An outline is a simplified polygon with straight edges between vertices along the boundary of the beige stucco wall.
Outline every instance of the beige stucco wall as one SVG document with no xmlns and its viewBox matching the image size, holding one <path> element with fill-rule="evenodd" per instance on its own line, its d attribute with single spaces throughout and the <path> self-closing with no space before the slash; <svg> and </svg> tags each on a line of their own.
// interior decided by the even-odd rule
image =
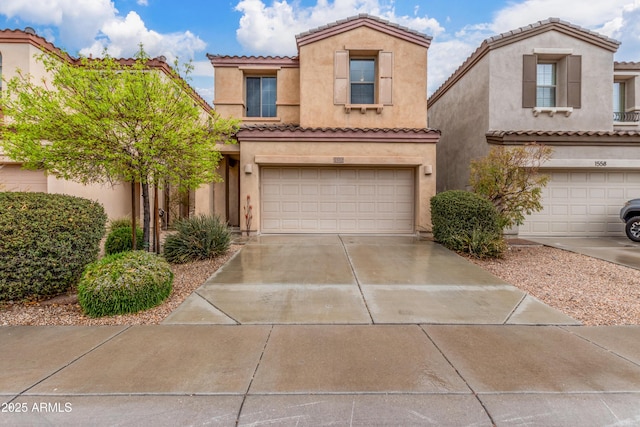
<svg viewBox="0 0 640 427">
<path fill-rule="evenodd" d="M 289 158 L 286 163 L 269 163 L 268 166 L 290 166 L 319 165 L 336 166 L 331 160 L 335 157 L 344 157 L 344 167 L 365 166 L 395 167 L 393 166 L 414 167 L 416 171 L 415 220 L 416 232 L 431 231 L 430 199 L 435 193 L 435 179 L 436 143 L 358 142 L 324 142 L 320 143 L 304 142 L 257 142 L 243 141 L 240 164 L 241 182 L 240 193 L 244 199 L 249 194 L 254 205 L 252 228 L 258 232 L 261 223 L 260 208 L 260 166 L 265 164 L 256 163 L 256 156 L 285 156 Z M 426 175 L 423 170 L 426 165 L 432 166 L 433 173 Z M 251 166 L 252 174 L 244 173 L 246 164 Z M 322 159 L 327 159 L 325 164 Z"/>
<path fill-rule="evenodd" d="M 110 219 L 124 218 L 131 216 L 131 191 L 130 184 L 116 184 L 112 187 L 108 184 L 98 184 L 86 185 L 66 180 L 58 179 L 49 174 L 47 186 L 49 193 L 65 194 L 84 198 L 98 202 L 103 205 L 105 211 Z"/>
<path fill-rule="evenodd" d="M 613 130 L 612 116 L 613 52 L 556 31 L 548 31 L 536 36 L 491 51 L 490 56 L 490 102 L 491 116 L 488 128 L 495 130 L 530 129 L 547 130 Z M 552 117 L 543 113 L 535 117 L 531 108 L 522 108 L 522 55 L 533 54 L 535 48 L 550 48 L 566 50 L 582 57 L 581 108 L 575 108 L 569 117 L 563 114 L 556 114 Z"/>
<path fill-rule="evenodd" d="M 39 49 L 29 44 L 23 43 L 0 43 L 0 54 L 2 54 L 2 79 L 9 80 L 17 75 L 17 69 L 22 70 L 22 72 L 33 76 L 35 82 L 40 82 L 42 78 L 47 74 L 41 62 L 36 61 L 36 56 L 43 54 Z M 3 88 L 6 83 L 2 82 Z"/>
<path fill-rule="evenodd" d="M 485 133 L 489 126 L 489 78 L 490 70 L 488 57 L 484 57 L 434 104 L 429 106 L 429 127 L 441 130 L 442 134 L 437 145 L 437 192 L 455 189 L 465 189 L 468 183 L 469 171 L 469 164 L 472 159 L 481 157 L 487 154 L 489 148 L 486 143 Z"/>
<path fill-rule="evenodd" d="M 300 98 L 299 69 L 287 67 L 272 67 L 255 65 L 250 67 L 215 67 L 215 97 L 214 104 L 217 112 L 224 117 L 232 117 L 242 119 L 244 123 L 276 123 L 300 124 L 299 110 Z M 273 118 L 254 118 L 244 117 L 245 107 L 245 88 L 244 79 L 245 75 L 264 76 L 275 75 L 277 80 L 277 93 L 276 97 L 277 117 Z"/>
<path fill-rule="evenodd" d="M 301 95 L 300 124 L 305 127 L 333 127 L 422 128 L 426 127 L 426 84 L 427 52 L 426 48 L 363 26 L 300 47 L 300 89 Z M 393 105 L 385 105 L 380 115 L 376 110 L 368 110 L 363 115 L 359 110 L 346 113 L 343 105 L 334 105 L 334 52 L 346 49 L 375 49 L 394 53 L 393 80 Z"/>
</svg>

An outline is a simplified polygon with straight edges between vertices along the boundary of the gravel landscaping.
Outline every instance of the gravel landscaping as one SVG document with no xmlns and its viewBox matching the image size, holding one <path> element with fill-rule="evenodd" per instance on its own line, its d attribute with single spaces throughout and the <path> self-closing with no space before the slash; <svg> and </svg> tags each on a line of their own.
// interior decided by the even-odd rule
<svg viewBox="0 0 640 427">
<path fill-rule="evenodd" d="M 630 268 L 559 249 L 542 246 L 514 246 L 510 247 L 504 258 L 496 260 L 469 260 L 495 275 L 557 309 L 587 325 L 640 325 L 640 270 Z M 158 324 L 176 308 L 196 289 L 242 247 L 233 244 L 228 253 L 216 259 L 172 266 L 174 281 L 172 294 L 162 305 L 140 313 L 93 319 L 83 315 L 74 294 L 60 296 L 48 301 L 22 304 L 6 304 L 0 307 L 0 325 L 115 325 Z"/>
</svg>

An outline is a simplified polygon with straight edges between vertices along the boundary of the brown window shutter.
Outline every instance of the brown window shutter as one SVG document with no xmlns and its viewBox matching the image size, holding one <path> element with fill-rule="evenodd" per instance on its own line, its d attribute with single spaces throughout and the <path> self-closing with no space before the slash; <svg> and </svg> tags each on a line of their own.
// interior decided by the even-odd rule
<svg viewBox="0 0 640 427">
<path fill-rule="evenodd" d="M 581 108 L 581 56 L 575 55 L 571 55 L 567 57 L 567 106 L 575 108 Z"/>
<path fill-rule="evenodd" d="M 537 74 L 537 55 L 523 55 L 523 78 L 522 101 L 522 108 L 532 108 L 536 106 L 536 96 Z"/>
<path fill-rule="evenodd" d="M 343 105 L 348 103 L 349 69 L 349 51 L 335 51 L 334 68 L 334 104 L 339 105 Z"/>
<path fill-rule="evenodd" d="M 378 97 L 379 95 L 378 104 L 391 105 L 393 102 L 392 92 L 393 70 L 393 52 L 379 52 L 379 90 Z"/>
</svg>

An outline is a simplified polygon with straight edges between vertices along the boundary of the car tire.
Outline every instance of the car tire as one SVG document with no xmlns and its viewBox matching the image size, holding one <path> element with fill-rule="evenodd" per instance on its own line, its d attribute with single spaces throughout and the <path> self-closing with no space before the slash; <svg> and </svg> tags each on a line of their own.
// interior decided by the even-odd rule
<svg viewBox="0 0 640 427">
<path fill-rule="evenodd" d="M 627 237 L 631 240 L 636 242 L 640 242 L 640 216 L 634 216 L 636 217 L 629 218 L 626 222 L 625 230 Z"/>
</svg>

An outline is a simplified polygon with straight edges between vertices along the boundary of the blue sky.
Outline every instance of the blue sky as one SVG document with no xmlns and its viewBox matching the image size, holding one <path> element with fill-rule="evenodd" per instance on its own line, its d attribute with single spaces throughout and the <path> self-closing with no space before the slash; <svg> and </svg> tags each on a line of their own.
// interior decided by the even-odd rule
<svg viewBox="0 0 640 427">
<path fill-rule="evenodd" d="M 414 1 L 410 0 L 145 0 L 1 0 L 0 5 L 0 28 L 23 29 L 27 26 L 33 27 L 37 33 L 73 55 L 81 54 L 99 56 L 105 48 L 115 57 L 131 57 L 141 42 L 151 56 L 165 55 L 170 61 L 177 57 L 181 62 L 192 60 L 195 66 L 191 83 L 209 103 L 213 103 L 213 69 L 206 57 L 207 53 L 237 55 L 296 55 L 294 35 L 360 13 L 368 13 L 430 35 L 434 38 L 429 53 L 429 93 L 433 92 L 485 38 L 551 17 L 556 17 L 621 41 L 622 45 L 614 58 L 619 61 L 640 61 L 640 0 L 485 0 L 481 1 L 439 0 Z"/>
</svg>

